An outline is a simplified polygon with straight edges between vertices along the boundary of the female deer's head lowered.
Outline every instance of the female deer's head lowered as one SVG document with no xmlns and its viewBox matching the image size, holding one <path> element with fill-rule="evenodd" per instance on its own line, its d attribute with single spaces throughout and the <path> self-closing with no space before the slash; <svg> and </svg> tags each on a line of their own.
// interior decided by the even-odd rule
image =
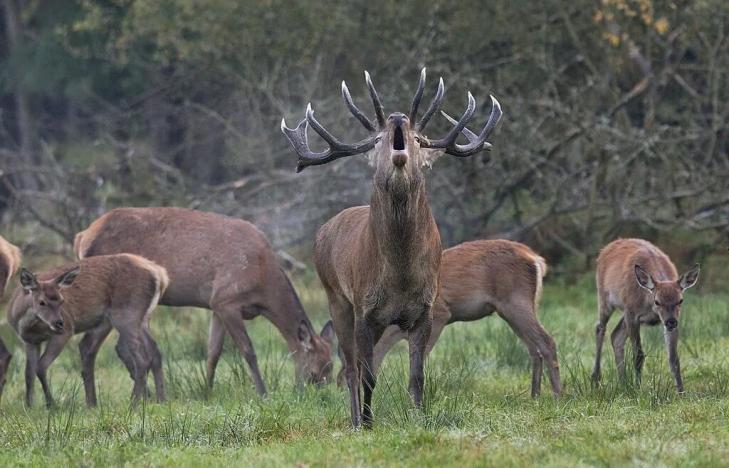
<svg viewBox="0 0 729 468">
<path fill-rule="evenodd" d="M 434 159 L 444 153 L 459 157 L 470 156 L 491 146 L 486 140 L 501 116 L 500 106 L 493 97 L 490 117 L 478 135 L 465 129 L 477 106 L 469 92 L 467 109 L 458 121 L 448 118 L 454 125 L 444 138 L 431 140 L 422 133 L 427 123 L 440 108 L 445 87 L 441 78 L 435 97 L 421 118 L 417 118 L 418 107 L 423 96 L 426 75 L 424 68 L 408 115 L 396 112 L 386 117 L 379 97 L 367 72 L 365 77 L 376 114 L 375 123 L 363 114 L 353 102 L 346 85 L 342 82 L 342 95 L 349 110 L 370 133 L 367 138 L 352 144 L 343 143 L 326 130 L 315 118 L 310 104 L 305 117 L 295 129 L 288 128 L 283 120 L 281 128 L 298 155 L 297 172 L 309 166 L 326 164 L 339 158 L 368 153 L 375 167 L 371 204 L 367 206 L 349 208 L 327 222 L 318 232 L 314 249 L 314 259 L 318 273 L 328 297 L 333 325 L 340 345 L 350 397 L 352 423 L 355 427 L 372 423 L 371 396 L 376 383 L 373 369 L 373 347 L 387 326 L 395 324 L 408 333 L 410 349 L 410 392 L 416 405 L 421 405 L 424 383 L 423 364 L 432 321 L 431 309 L 437 293 L 441 251 L 440 237 L 427 201 L 422 168 L 430 166 Z M 316 153 L 309 148 L 307 132 L 309 126 L 329 144 L 328 150 Z M 469 141 L 460 145 L 455 141 L 462 132 Z M 360 386 L 364 394 L 364 403 L 360 406 Z"/>
</svg>

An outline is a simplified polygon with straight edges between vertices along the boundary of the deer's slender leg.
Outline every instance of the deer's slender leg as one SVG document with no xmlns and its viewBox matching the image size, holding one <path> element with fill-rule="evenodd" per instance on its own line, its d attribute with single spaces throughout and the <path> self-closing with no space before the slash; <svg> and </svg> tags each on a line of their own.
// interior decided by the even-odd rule
<svg viewBox="0 0 729 468">
<path fill-rule="evenodd" d="M 216 370 L 219 360 L 223 350 L 225 335 L 225 327 L 222 319 L 213 312 L 211 319 L 209 330 L 207 353 L 207 380 L 208 388 L 212 389 Z"/>
<path fill-rule="evenodd" d="M 147 328 L 143 332 L 147 350 L 147 354 L 150 360 L 150 364 L 155 384 L 156 398 L 158 402 L 162 402 L 166 400 L 164 381 L 164 377 L 162 365 L 162 355 L 156 342 Z"/>
<path fill-rule="evenodd" d="M 349 391 L 351 420 L 353 427 L 358 429 L 361 425 L 361 412 L 360 385 L 357 362 L 357 344 L 355 340 L 354 308 L 346 298 L 328 290 L 327 291 L 330 313 L 339 345 L 339 350 L 343 365 L 345 380 Z"/>
<path fill-rule="evenodd" d="M 684 393 L 684 388 L 681 375 L 680 364 L 677 347 L 679 335 L 679 330 L 676 328 L 669 332 L 664 329 L 664 336 L 668 352 L 669 365 L 675 380 L 678 393 Z"/>
<path fill-rule="evenodd" d="M 643 362 L 644 364 L 645 355 L 642 348 L 640 334 L 640 325 L 638 321 L 625 319 L 626 330 L 631 340 L 634 356 L 634 364 L 637 383 L 640 386 L 641 381 Z"/>
<path fill-rule="evenodd" d="M 97 405 L 97 401 L 95 383 L 95 361 L 99 350 L 112 328 L 110 323 L 106 322 L 101 325 L 87 332 L 83 337 L 79 344 L 79 349 L 82 366 L 82 379 L 84 384 L 87 406 L 94 407 Z"/>
<path fill-rule="evenodd" d="M 127 368 L 134 383 L 132 394 L 132 399 L 133 403 L 137 403 L 140 398 L 145 395 L 147 390 L 146 379 L 151 365 L 151 361 L 147 353 L 147 344 L 144 335 L 142 323 L 129 323 L 124 318 L 132 314 L 126 314 L 122 311 L 121 313 L 112 312 L 112 316 L 111 324 L 119 331 L 119 339 L 116 346 L 117 354 L 124 363 Z"/>
<path fill-rule="evenodd" d="M 628 335 L 624 317 L 621 317 L 619 321 L 616 325 L 611 335 L 611 341 L 614 353 L 618 375 L 620 380 L 625 380 L 625 354 L 624 356 L 625 345 Z"/>
<path fill-rule="evenodd" d="M 367 324 L 364 320 L 355 320 L 355 332 L 357 344 L 357 349 L 358 363 L 360 370 L 361 384 L 363 391 L 362 422 L 365 427 L 371 427 L 373 419 L 373 415 L 371 405 L 372 396 L 376 383 L 376 376 L 373 367 L 373 355 L 374 343 L 378 341 L 384 331 L 384 327 Z"/>
<path fill-rule="evenodd" d="M 43 390 L 47 407 L 52 407 L 55 405 L 47 378 L 47 371 L 50 366 L 55 360 L 63 349 L 68 341 L 71 337 L 73 333 L 64 333 L 59 335 L 55 335 L 49 340 L 43 353 L 38 362 L 37 371 L 37 375 Z"/>
<path fill-rule="evenodd" d="M 596 344 L 596 355 L 594 367 L 592 375 L 592 381 L 597 384 L 601 378 L 601 358 L 604 340 L 607 324 L 612 313 L 613 309 L 608 303 L 606 297 L 602 294 L 598 293 L 598 321 L 595 328 Z"/>
<path fill-rule="evenodd" d="M 427 308 L 421 315 L 409 331 L 408 336 L 410 360 L 410 369 L 409 390 L 415 404 L 418 408 L 422 407 L 422 401 L 424 385 L 424 366 L 426 354 L 426 349 L 430 338 L 432 323 L 432 310 Z"/>
<path fill-rule="evenodd" d="M 240 308 L 236 306 L 232 307 L 214 308 L 214 313 L 218 314 L 240 351 L 248 365 L 252 376 L 257 393 L 262 396 L 266 394 L 266 388 L 258 366 L 256 354 L 251 340 L 247 332 L 245 324 Z"/>
<path fill-rule="evenodd" d="M 25 373 L 26 394 L 25 399 L 26 405 L 29 407 L 33 406 L 34 398 L 34 383 L 37 376 L 37 371 L 40 354 L 40 344 L 25 343 L 26 360 Z"/>
</svg>

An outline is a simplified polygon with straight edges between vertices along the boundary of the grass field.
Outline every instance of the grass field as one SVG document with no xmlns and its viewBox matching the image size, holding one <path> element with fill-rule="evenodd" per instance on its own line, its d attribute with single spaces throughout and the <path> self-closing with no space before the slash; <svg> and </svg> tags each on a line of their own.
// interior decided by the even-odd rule
<svg viewBox="0 0 729 468">
<path fill-rule="evenodd" d="M 647 356 L 642 386 L 638 389 L 631 381 L 618 385 L 609 341 L 605 343 L 603 387 L 593 390 L 588 382 L 594 353 L 595 298 L 591 277 L 569 286 L 548 283 L 542 300 L 541 319 L 558 343 L 565 396 L 553 400 L 545 377 L 542 398 L 530 399 L 527 352 L 503 322 L 495 316 L 482 321 L 448 326 L 427 364 L 425 411 L 413 410 L 407 392 L 407 358 L 404 343 L 389 356 L 380 375 L 374 401 L 375 427 L 370 431 L 353 432 L 349 427 L 347 393 L 335 387 L 297 389 L 293 383 L 293 367 L 282 340 L 269 323 L 259 317 L 249 327 L 270 394 L 264 400 L 256 396 L 244 364 L 227 342 L 214 390 L 207 392 L 203 378 L 208 315 L 207 311 L 160 308 L 152 326 L 164 354 L 169 401 L 163 404 L 146 403 L 131 411 L 128 404 L 132 383 L 113 349 L 114 334 L 101 350 L 96 366 L 100 406 L 92 411 L 84 407 L 76 338 L 49 371 L 58 407 L 50 412 L 43 407 L 40 386 L 36 385 L 37 406 L 27 410 L 22 403 L 24 357 L 17 340 L 11 341 L 15 356 L 0 407 L 0 465 L 203 465 L 403 465 L 407 466 L 486 465 L 729 465 L 729 321 L 726 313 L 729 297 L 688 292 L 681 322 L 680 351 L 687 394 L 677 397 L 668 367 L 660 327 L 642 329 Z M 326 319 L 324 298 L 315 283 L 296 285 L 318 329 Z M 7 341 L 11 336 L 5 325 L 2 332 Z"/>
</svg>

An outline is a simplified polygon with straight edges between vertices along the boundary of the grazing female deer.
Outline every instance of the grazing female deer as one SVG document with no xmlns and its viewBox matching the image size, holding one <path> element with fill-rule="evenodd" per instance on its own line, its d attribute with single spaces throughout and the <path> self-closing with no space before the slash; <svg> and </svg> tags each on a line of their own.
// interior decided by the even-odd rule
<svg viewBox="0 0 729 468">
<path fill-rule="evenodd" d="M 33 386 L 36 375 L 40 380 L 48 407 L 54 404 L 46 374 L 47 370 L 74 334 L 86 332 L 79 346 L 82 364 L 82 373 L 88 406 L 95 406 L 94 363 L 100 346 L 113 328 L 120 334 L 116 349 L 134 381 L 132 396 L 135 402 L 146 392 L 146 380 L 150 367 L 154 376 L 157 399 L 161 401 L 165 399 L 161 354 L 149 331 L 150 316 L 168 283 L 166 271 L 161 267 L 139 256 L 125 254 L 96 257 L 82 260 L 76 265 L 68 265 L 47 271 L 37 276 L 25 269 L 21 269 L 20 286 L 14 293 L 8 312 L 8 320 L 26 346 L 26 404 L 31 407 L 34 397 Z M 48 340 L 45 350 L 40 356 L 40 344 Z"/>
<path fill-rule="evenodd" d="M 537 319 L 537 305 L 541 294 L 543 278 L 547 271 L 546 261 L 526 245 L 508 240 L 479 240 L 460 244 L 443 251 L 440 274 L 441 288 L 440 293 L 433 307 L 433 322 L 431 334 L 426 351 L 429 355 L 445 326 L 455 322 L 466 322 L 479 320 L 496 312 L 507 323 L 526 346 L 532 360 L 531 396 L 535 397 L 540 394 L 543 363 L 547 367 L 553 394 L 557 396 L 561 391 L 559 367 L 555 342 Z M 374 368 L 375 374 L 385 356 L 395 343 L 405 338 L 405 333 L 395 326 L 389 326 L 374 348 Z"/>
<path fill-rule="evenodd" d="M 1 235 L 0 238 L 0 301 L 2 301 L 5 291 L 12 277 L 17 271 L 20 266 L 22 259 L 20 249 L 6 241 Z M 2 340 L 0 338 L 0 396 L 1 398 L 6 378 L 6 375 L 12 356 Z"/>
<path fill-rule="evenodd" d="M 668 353 L 670 367 L 675 379 L 678 392 L 684 391 L 677 348 L 679 334 L 678 323 L 684 291 L 696 284 L 699 273 L 699 264 L 679 277 L 675 267 L 666 254 L 649 242 L 641 239 L 617 239 L 603 248 L 597 260 L 598 322 L 596 328 L 596 359 L 592 377 L 594 382 L 599 382 L 601 375 L 601 353 L 607 323 L 614 309 L 618 308 L 623 311 L 623 315 L 613 331 L 611 336 L 618 372 L 621 378 L 625 377 L 624 349 L 626 340 L 630 337 L 633 348 L 636 377 L 639 383 L 645 355 L 641 346 L 640 325 L 654 326 L 663 323 L 664 335 Z"/>
<path fill-rule="evenodd" d="M 244 320 L 250 320 L 260 315 L 271 321 L 284 337 L 295 362 L 297 380 L 318 383 L 326 381 L 331 375 L 331 345 L 328 334 L 318 336 L 304 310 L 295 291 L 263 234 L 251 223 L 222 215 L 186 209 L 157 207 L 153 208 L 117 208 L 105 214 L 76 236 L 74 250 L 79 258 L 118 253 L 131 253 L 143 256 L 166 268 L 170 279 L 169 286 L 160 300 L 162 305 L 201 307 L 213 310 L 208 347 L 207 384 L 212 387 L 216 367 L 221 353 L 226 329 L 248 363 L 258 394 L 265 394 L 266 390 L 258 365 L 252 342 L 247 333 Z"/>
<path fill-rule="evenodd" d="M 354 105 L 346 85 L 342 82 L 342 95 L 349 110 L 372 134 L 356 144 L 345 144 L 336 139 L 315 119 L 310 104 L 305 117 L 295 129 L 287 128 L 283 120 L 281 128 L 298 155 L 298 172 L 309 166 L 324 164 L 339 158 L 369 152 L 375 167 L 371 205 L 346 209 L 322 226 L 317 235 L 314 250 L 316 268 L 327 294 L 334 328 L 342 351 L 346 379 L 350 394 L 351 419 L 354 427 L 370 426 L 372 421 L 371 396 L 376 383 L 373 369 L 373 347 L 387 327 L 395 324 L 408 333 L 410 352 L 410 376 L 409 389 L 416 406 L 421 406 L 424 380 L 423 370 L 426 346 L 431 332 L 431 308 L 437 293 L 441 251 L 440 236 L 428 205 L 422 168 L 431 164 L 443 152 L 459 157 L 470 156 L 491 146 L 486 140 L 500 118 L 500 108 L 493 96 L 491 116 L 479 136 L 465 129 L 475 110 L 475 101 L 469 92 L 467 110 L 444 139 L 430 140 L 422 134 L 425 125 L 440 107 L 444 86 L 441 78 L 435 98 L 421 119 L 415 121 L 425 82 L 424 68 L 409 116 L 396 112 L 386 118 L 380 100 L 367 72 L 365 78 L 376 111 L 377 123 L 373 122 Z M 308 146 L 307 129 L 309 125 L 330 145 L 326 151 L 316 154 Z M 461 146 L 455 142 L 462 131 L 470 141 Z M 360 405 L 360 385 L 364 391 L 364 403 Z"/>
</svg>

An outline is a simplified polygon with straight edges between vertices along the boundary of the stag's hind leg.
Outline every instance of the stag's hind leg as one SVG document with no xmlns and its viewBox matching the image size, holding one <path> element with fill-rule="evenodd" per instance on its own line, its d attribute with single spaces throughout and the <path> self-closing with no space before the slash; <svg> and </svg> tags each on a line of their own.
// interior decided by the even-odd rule
<svg viewBox="0 0 729 468">
<path fill-rule="evenodd" d="M 82 379 L 84 384 L 87 407 L 96 407 L 97 401 L 95 383 L 95 361 L 99 350 L 112 328 L 110 323 L 106 322 L 101 325 L 91 330 L 85 334 L 79 344 L 79 349 L 82 366 Z"/>
</svg>

